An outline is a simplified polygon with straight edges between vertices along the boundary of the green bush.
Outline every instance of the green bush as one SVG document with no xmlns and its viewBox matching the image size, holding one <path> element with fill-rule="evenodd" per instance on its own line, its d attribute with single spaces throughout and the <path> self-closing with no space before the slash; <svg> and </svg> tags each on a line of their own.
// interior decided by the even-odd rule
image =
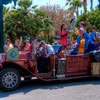
<svg viewBox="0 0 100 100">
<path fill-rule="evenodd" d="M 85 23 L 85 27 L 86 27 L 88 32 L 92 31 L 91 30 L 91 28 L 94 24 L 97 28 L 97 31 L 100 31 L 100 13 L 99 9 L 93 10 L 95 9 L 91 10 L 90 12 L 84 13 L 78 17 L 78 18 L 77 22 L 75 26 L 78 27 L 80 27 L 78 25 L 80 21 L 84 21 Z"/>
</svg>

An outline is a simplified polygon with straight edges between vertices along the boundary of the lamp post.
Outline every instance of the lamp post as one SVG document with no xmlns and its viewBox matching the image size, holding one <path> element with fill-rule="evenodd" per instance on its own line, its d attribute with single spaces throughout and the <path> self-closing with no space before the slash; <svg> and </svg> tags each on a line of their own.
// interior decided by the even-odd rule
<svg viewBox="0 0 100 100">
<path fill-rule="evenodd" d="M 98 0 L 99 4 L 99 11 L 100 9 L 100 0 Z"/>
<path fill-rule="evenodd" d="M 5 4 L 5 5 L 12 2 L 13 1 L 14 1 L 14 5 L 16 5 L 17 0 L 0 0 L 0 53 L 3 53 L 4 51 L 4 45 L 3 32 L 3 4 Z"/>
</svg>

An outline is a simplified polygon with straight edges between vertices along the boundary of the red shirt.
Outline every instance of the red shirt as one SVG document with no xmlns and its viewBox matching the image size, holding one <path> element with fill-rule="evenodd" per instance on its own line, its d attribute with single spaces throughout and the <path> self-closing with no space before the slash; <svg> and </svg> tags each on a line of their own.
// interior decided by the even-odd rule
<svg viewBox="0 0 100 100">
<path fill-rule="evenodd" d="M 25 45 L 24 49 L 29 51 L 31 47 L 31 44 L 29 43 Z"/>
</svg>

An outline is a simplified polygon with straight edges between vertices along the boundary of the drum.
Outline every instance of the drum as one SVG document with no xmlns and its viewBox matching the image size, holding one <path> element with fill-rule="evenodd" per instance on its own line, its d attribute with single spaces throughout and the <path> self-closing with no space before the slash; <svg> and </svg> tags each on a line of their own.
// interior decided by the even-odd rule
<svg viewBox="0 0 100 100">
<path fill-rule="evenodd" d="M 61 59 L 57 59 L 56 64 L 56 76 L 57 78 L 61 78 L 65 77 L 66 69 L 66 58 L 59 58 Z"/>
<path fill-rule="evenodd" d="M 100 51 L 95 51 L 93 54 L 93 56 L 96 62 L 100 62 Z"/>
<path fill-rule="evenodd" d="M 95 76 L 96 75 L 100 75 L 100 63 L 96 62 L 92 62 L 91 65 L 91 74 Z"/>
</svg>

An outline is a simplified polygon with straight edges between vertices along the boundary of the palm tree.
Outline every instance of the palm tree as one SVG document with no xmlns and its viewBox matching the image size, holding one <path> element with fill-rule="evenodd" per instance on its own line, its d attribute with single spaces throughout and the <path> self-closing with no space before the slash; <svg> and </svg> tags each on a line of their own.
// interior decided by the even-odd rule
<svg viewBox="0 0 100 100">
<path fill-rule="evenodd" d="M 74 0 L 73 3 L 74 7 L 77 11 L 77 19 L 79 15 L 79 7 L 83 6 L 82 5 L 82 2 L 79 0 Z"/>
<path fill-rule="evenodd" d="M 19 0 L 18 5 L 23 8 L 25 9 L 29 8 L 32 4 L 32 0 Z"/>
<path fill-rule="evenodd" d="M 74 18 L 74 11 L 75 13 L 74 6 L 73 7 L 72 2 L 75 0 L 67 0 L 67 1 L 66 5 L 70 5 L 71 7 L 67 10 L 70 12 L 71 18 L 71 19 Z"/>
<path fill-rule="evenodd" d="M 76 9 L 77 12 L 76 14 L 78 19 L 79 14 L 79 7 L 83 6 L 82 5 L 82 4 L 81 0 L 67 0 L 67 4 L 66 2 L 67 6 L 68 4 L 72 7 L 70 7 L 74 13 Z"/>
<path fill-rule="evenodd" d="M 87 0 L 83 0 L 83 5 L 85 14 L 87 11 Z"/>
</svg>

